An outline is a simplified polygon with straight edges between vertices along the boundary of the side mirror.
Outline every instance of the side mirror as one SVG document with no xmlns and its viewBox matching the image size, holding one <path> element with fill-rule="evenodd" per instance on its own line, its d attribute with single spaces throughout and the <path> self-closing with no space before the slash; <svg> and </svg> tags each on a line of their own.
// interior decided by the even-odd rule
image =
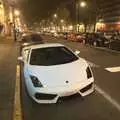
<svg viewBox="0 0 120 120">
<path fill-rule="evenodd" d="M 22 61 L 23 63 L 23 57 L 21 56 L 20 57 L 19 56 L 17 60 L 19 61 Z"/>
<path fill-rule="evenodd" d="M 80 53 L 79 49 L 78 51 L 77 49 L 75 52 L 75 55 L 79 55 Z"/>
</svg>

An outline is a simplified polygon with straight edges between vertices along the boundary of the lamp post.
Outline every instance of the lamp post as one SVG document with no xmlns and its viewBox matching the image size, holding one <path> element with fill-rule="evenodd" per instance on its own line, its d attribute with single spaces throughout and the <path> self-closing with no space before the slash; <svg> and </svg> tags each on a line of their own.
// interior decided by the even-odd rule
<svg viewBox="0 0 120 120">
<path fill-rule="evenodd" d="M 79 19 L 80 15 L 79 17 L 80 12 L 80 8 L 85 8 L 87 5 L 88 4 L 84 1 L 76 0 L 76 19 L 77 23 L 76 21 L 77 25 L 77 30 L 79 33 L 79 27 L 80 17 Z"/>
<path fill-rule="evenodd" d="M 64 24 L 64 19 L 61 19 L 60 22 L 61 23 L 60 26 L 60 30 L 62 33 Z"/>
<path fill-rule="evenodd" d="M 16 28 L 16 18 L 20 16 L 20 11 L 16 10 L 13 6 L 12 14 L 13 12 L 13 31 L 14 37 L 14 41 L 17 41 L 17 37 Z"/>
<path fill-rule="evenodd" d="M 57 26 L 57 21 L 58 15 L 55 13 L 53 16 L 55 20 L 55 29 L 57 32 L 58 24 Z"/>
<path fill-rule="evenodd" d="M 85 1 L 81 1 L 80 3 L 80 7 L 84 8 L 85 6 L 86 8 L 86 4 L 87 5 Z"/>
</svg>

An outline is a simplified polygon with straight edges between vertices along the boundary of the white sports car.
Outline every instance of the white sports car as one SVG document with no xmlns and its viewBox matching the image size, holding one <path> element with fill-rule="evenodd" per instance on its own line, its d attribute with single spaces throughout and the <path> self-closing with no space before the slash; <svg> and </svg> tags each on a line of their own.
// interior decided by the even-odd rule
<svg viewBox="0 0 120 120">
<path fill-rule="evenodd" d="M 36 101 L 38 103 L 56 103 L 60 97 L 69 96 L 73 95 L 74 94 L 79 94 L 80 96 L 84 96 L 88 95 L 94 91 L 94 78 L 90 67 L 86 61 L 78 56 L 79 52 L 77 50 L 75 53 L 68 48 L 61 44 L 41 44 L 37 45 L 33 45 L 26 47 L 22 50 L 22 56 L 17 59 L 24 62 L 24 74 L 25 82 L 28 93 L 32 99 Z"/>
</svg>

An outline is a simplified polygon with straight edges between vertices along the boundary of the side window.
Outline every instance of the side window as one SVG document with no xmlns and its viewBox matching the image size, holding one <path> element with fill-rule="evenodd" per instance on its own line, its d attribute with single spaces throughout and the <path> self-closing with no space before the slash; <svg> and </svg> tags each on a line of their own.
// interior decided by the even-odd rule
<svg viewBox="0 0 120 120">
<path fill-rule="evenodd" d="M 30 49 L 24 49 L 23 53 L 23 57 L 26 62 L 28 61 L 29 57 Z"/>
</svg>

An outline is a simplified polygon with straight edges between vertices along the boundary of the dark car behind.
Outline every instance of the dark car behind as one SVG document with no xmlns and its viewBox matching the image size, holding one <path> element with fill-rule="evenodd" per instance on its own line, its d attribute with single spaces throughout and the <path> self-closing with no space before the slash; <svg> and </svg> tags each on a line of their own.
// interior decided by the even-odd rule
<svg viewBox="0 0 120 120">
<path fill-rule="evenodd" d="M 109 41 L 109 40 L 105 38 L 102 34 L 94 33 L 87 33 L 85 36 L 85 44 L 87 44 L 97 47 L 104 47 L 108 45 Z"/>
<path fill-rule="evenodd" d="M 30 33 L 26 34 L 23 34 L 23 35 L 20 41 L 20 52 L 24 47 L 29 46 L 33 44 L 43 44 L 44 43 L 43 38 L 39 35 L 41 34 L 35 33 Z"/>
<path fill-rule="evenodd" d="M 110 39 L 109 47 L 110 49 L 120 51 L 120 35 L 113 35 Z"/>
</svg>

